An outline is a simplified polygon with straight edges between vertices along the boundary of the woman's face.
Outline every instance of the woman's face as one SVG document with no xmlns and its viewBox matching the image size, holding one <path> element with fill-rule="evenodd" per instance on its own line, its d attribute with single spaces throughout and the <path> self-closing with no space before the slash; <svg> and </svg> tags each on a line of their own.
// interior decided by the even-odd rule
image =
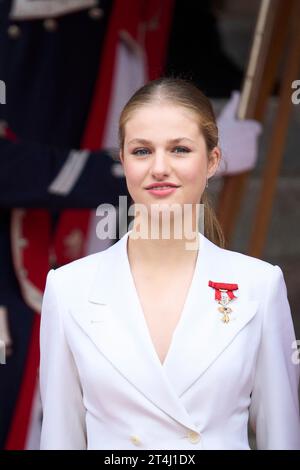
<svg viewBox="0 0 300 470">
<path fill-rule="evenodd" d="M 125 135 L 123 151 L 119 152 L 123 166 L 129 192 L 134 202 L 139 204 L 143 204 L 150 208 L 151 204 L 192 204 L 199 203 L 206 184 L 206 178 L 212 176 L 215 172 L 219 163 L 220 153 L 217 147 L 211 152 L 209 161 L 205 142 L 197 121 L 197 116 L 194 112 L 183 107 L 166 103 L 156 103 L 141 107 L 132 114 L 125 126 Z M 156 188 L 157 183 L 166 185 L 160 189 Z"/>
</svg>

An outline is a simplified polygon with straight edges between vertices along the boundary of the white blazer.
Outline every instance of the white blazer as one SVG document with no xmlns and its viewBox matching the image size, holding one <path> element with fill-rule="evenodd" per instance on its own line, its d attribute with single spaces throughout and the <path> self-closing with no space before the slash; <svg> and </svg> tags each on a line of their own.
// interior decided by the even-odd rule
<svg viewBox="0 0 300 470">
<path fill-rule="evenodd" d="M 100 253 L 94 254 L 49 272 L 42 310 L 40 344 L 41 348 L 40 381 L 43 414 L 41 449 L 249 449 L 247 430 L 248 420 L 255 431 L 258 449 L 300 449 L 300 430 L 298 394 L 299 370 L 295 348 L 295 337 L 283 274 L 278 266 L 235 252 L 219 248 L 200 233 L 200 246 L 193 278 L 180 320 L 176 327 L 166 359 L 162 365 L 155 351 L 136 290 L 127 255 L 128 231 L 117 243 Z M 237 298 L 232 301 L 231 320 L 227 323 L 222 322 L 214 291 L 208 284 L 209 280 L 238 284 Z"/>
</svg>

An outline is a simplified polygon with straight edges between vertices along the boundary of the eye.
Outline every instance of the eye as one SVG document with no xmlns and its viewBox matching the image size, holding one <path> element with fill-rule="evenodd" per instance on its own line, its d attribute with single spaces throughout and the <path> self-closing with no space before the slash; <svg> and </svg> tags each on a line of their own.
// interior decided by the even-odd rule
<svg viewBox="0 0 300 470">
<path fill-rule="evenodd" d="M 173 150 L 173 152 L 178 154 L 179 153 L 189 153 L 190 151 L 190 149 L 186 147 L 180 146 L 176 146 Z"/>
<path fill-rule="evenodd" d="M 138 155 L 144 156 L 150 153 L 150 150 L 146 148 L 138 148 L 132 151 L 133 156 L 134 155 L 136 155 L 140 156 Z"/>
</svg>

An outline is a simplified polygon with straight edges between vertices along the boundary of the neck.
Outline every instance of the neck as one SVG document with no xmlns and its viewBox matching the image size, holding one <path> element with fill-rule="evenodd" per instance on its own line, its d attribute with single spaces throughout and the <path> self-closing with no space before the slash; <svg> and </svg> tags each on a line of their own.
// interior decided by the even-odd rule
<svg viewBox="0 0 300 470">
<path fill-rule="evenodd" d="M 187 237 L 183 237 L 179 239 L 172 237 L 164 239 L 160 236 L 156 239 L 150 236 L 148 237 L 140 237 L 134 226 L 128 237 L 128 257 L 132 264 L 143 264 L 149 267 L 157 270 L 160 268 L 169 268 L 181 266 L 187 263 L 194 262 L 197 257 L 199 242 L 199 235 L 197 231 Z"/>
</svg>

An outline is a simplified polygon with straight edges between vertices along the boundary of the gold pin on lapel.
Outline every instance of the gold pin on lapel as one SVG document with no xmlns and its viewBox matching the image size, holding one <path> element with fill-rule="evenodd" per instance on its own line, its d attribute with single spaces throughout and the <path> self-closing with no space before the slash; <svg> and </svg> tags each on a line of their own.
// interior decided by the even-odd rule
<svg viewBox="0 0 300 470">
<path fill-rule="evenodd" d="M 225 323 L 228 323 L 230 320 L 229 314 L 232 312 L 232 309 L 229 307 L 222 306 L 217 309 L 222 313 L 223 313 L 222 321 Z"/>
<path fill-rule="evenodd" d="M 223 315 L 222 320 L 224 323 L 228 323 L 230 320 L 229 314 L 232 312 L 232 309 L 229 307 L 227 305 L 230 300 L 230 299 L 227 293 L 227 289 L 219 289 L 221 293 L 221 298 L 218 303 L 221 305 L 218 309 Z"/>
</svg>

